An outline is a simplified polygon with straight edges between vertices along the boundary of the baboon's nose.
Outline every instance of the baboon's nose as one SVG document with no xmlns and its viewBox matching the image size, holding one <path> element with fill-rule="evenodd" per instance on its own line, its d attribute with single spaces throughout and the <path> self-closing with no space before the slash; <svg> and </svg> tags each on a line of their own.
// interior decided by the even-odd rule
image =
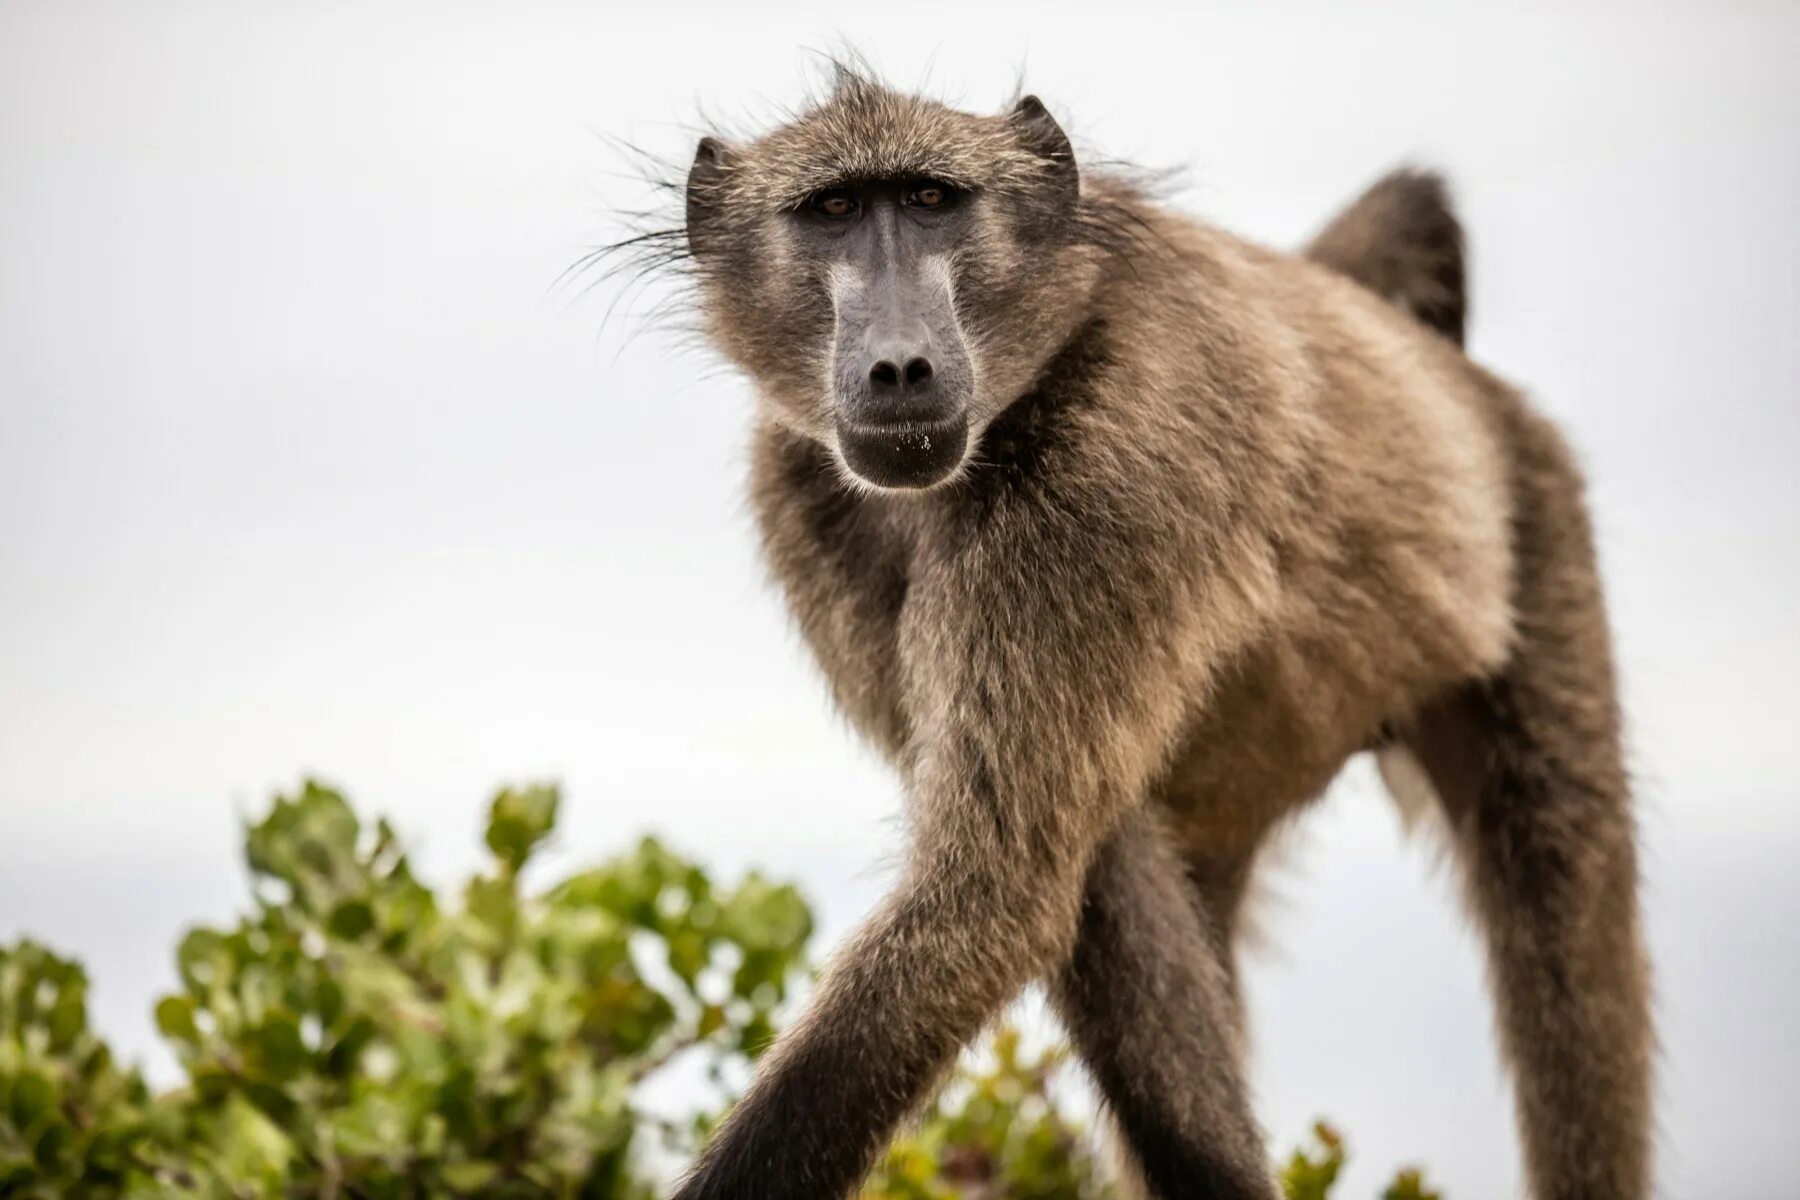
<svg viewBox="0 0 1800 1200">
<path fill-rule="evenodd" d="M 870 369 L 870 382 L 878 389 L 910 390 L 922 387 L 932 379 L 933 370 L 930 361 L 922 356 L 914 356 L 907 359 L 902 367 L 885 358 L 876 362 Z"/>
<path fill-rule="evenodd" d="M 867 349 L 865 382 L 850 417 L 862 425 L 877 426 L 938 422 L 948 416 L 957 402 L 945 392 L 933 361 L 933 341 L 920 330 L 920 336 L 892 336 L 872 339 Z"/>
</svg>

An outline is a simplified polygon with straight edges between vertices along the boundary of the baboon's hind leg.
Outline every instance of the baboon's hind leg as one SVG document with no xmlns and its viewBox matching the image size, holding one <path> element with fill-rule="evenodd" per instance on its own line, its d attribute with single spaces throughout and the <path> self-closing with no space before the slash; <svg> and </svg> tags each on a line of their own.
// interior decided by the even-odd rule
<svg viewBox="0 0 1800 1200">
<path fill-rule="evenodd" d="M 1649 1192 L 1653 1036 L 1648 1008 L 1648 971 L 1639 928 L 1635 840 L 1605 621 L 1578 479 L 1556 435 L 1524 414 L 1514 414 L 1517 645 L 1512 659 L 1498 676 L 1432 705 L 1406 737 L 1443 803 L 1476 917 L 1485 936 L 1502 1047 L 1512 1069 L 1528 1174 L 1536 1200 L 1639 1200 Z"/>
</svg>

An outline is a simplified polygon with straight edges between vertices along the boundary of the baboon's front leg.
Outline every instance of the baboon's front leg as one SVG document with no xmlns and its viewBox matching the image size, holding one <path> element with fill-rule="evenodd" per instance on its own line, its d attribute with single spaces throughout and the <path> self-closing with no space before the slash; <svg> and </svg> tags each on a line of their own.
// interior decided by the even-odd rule
<svg viewBox="0 0 1800 1200">
<path fill-rule="evenodd" d="M 966 1042 L 1027 983 L 1067 960 L 1093 852 L 1140 799 L 1174 739 L 1189 691 L 1171 622 L 1183 611 L 1151 587 L 1124 598 L 1110 585 L 1117 574 L 1072 523 L 1084 545 L 1061 556 L 1061 577 L 1047 581 L 1028 574 L 1033 564 L 1057 560 L 1054 547 L 1027 562 L 970 551 L 945 567 L 946 577 L 915 580 L 901 630 L 901 659 L 918 739 L 911 784 L 909 860 L 897 889 L 830 965 L 806 1013 L 766 1056 L 747 1095 L 722 1126 L 677 1194 L 684 1200 L 819 1200 L 846 1195 L 858 1184 L 899 1122 L 923 1100 Z"/>
<path fill-rule="evenodd" d="M 756 1082 L 716 1135 L 678 1195 L 686 1200 L 732 1197 L 774 1200 L 843 1197 L 863 1178 L 898 1124 L 920 1103 L 968 1040 L 1066 943 L 1074 907 L 1060 881 L 1045 877 L 1042 888 L 1024 886 L 1018 877 L 971 858 L 915 871 L 832 963 L 802 1019 L 782 1037 L 760 1066 Z"/>
<path fill-rule="evenodd" d="M 1091 840 L 1078 823 L 1058 820 L 1046 811 L 1060 800 L 1077 810 L 1086 807 L 1076 796 L 1046 792 L 1025 821 L 1012 814 L 1016 798 L 985 765 L 957 755 L 963 786 L 934 795 L 921 849 L 896 891 L 832 963 L 804 1015 L 762 1062 L 754 1086 L 723 1126 L 678 1194 L 683 1199 L 752 1197 L 777 1200 L 844 1196 L 860 1181 L 899 1122 L 923 1100 L 966 1042 L 1031 979 L 1041 975 L 1069 952 Z"/>
<path fill-rule="evenodd" d="M 1205 1197 L 1214 1200 L 1274 1197 L 1274 1184 L 1242 1078 L 1235 990 L 1219 949 L 1221 939 L 1204 928 L 1194 890 L 1148 809 L 1131 814 L 1101 849 L 1091 867 L 1073 955 L 1051 986 L 1055 1004 L 1116 1118 L 1148 1185 L 1159 1199 Z"/>
</svg>

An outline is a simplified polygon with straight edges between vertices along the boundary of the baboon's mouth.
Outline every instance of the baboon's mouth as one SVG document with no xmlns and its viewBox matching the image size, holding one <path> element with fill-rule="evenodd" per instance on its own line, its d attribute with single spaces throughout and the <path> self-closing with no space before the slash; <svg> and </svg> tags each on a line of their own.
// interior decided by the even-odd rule
<svg viewBox="0 0 1800 1200">
<path fill-rule="evenodd" d="M 962 462 L 968 439 L 967 417 L 960 414 L 937 422 L 910 422 L 877 426 L 860 426 L 840 421 L 837 430 L 838 447 L 845 463 L 860 479 L 884 488 L 927 488 L 946 479 Z"/>
</svg>

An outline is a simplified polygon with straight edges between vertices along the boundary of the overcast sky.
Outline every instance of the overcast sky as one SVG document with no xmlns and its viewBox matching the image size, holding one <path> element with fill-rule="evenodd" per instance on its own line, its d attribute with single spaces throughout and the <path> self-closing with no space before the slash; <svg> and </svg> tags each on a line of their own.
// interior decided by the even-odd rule
<svg viewBox="0 0 1800 1200">
<path fill-rule="evenodd" d="M 648 828 L 727 873 L 752 863 L 804 882 L 835 939 L 875 900 L 894 860 L 897 787 L 838 721 L 760 569 L 740 492 L 750 398 L 742 381 L 665 339 L 600 328 L 612 292 L 551 291 L 557 273 L 612 226 L 620 136 L 684 160 L 700 110 L 755 116 L 798 98 L 817 51 L 848 37 L 890 72 L 975 108 L 997 107 L 1021 71 L 1088 151 L 1189 168 L 1182 207 L 1276 244 L 1294 244 L 1373 175 L 1403 159 L 1443 165 L 1455 182 L 1473 244 L 1473 354 L 1531 389 L 1569 429 L 1591 472 L 1640 786 L 1662 1035 L 1662 1193 L 1697 1200 L 1769 1200 L 1800 1178 L 1800 627 L 1800 83 L 1800 8 L 1771 5 L 1253 5 L 793 6 L 92 4 L 7 1 L 0 5 L 0 939 L 28 931 L 87 960 L 101 1028 L 166 1078 L 149 1017 L 184 922 L 227 919 L 245 900 L 237 823 L 311 771 L 398 820 L 434 879 L 455 880 L 477 860 L 479 811 L 496 783 L 553 777 L 567 789 L 559 868 L 594 859 Z M 1496 1200 L 1519 1193 L 1510 1108 L 1491 1048 L 1477 953 L 1427 846 L 1408 844 L 1361 763 L 1308 820 L 1280 878 L 1272 945 L 1249 968 L 1259 1111 L 1279 1147 L 1329 1113 L 1353 1138 L 1346 1198 L 1370 1196 L 1393 1165 L 1421 1157 L 1453 1200 Z"/>
</svg>

